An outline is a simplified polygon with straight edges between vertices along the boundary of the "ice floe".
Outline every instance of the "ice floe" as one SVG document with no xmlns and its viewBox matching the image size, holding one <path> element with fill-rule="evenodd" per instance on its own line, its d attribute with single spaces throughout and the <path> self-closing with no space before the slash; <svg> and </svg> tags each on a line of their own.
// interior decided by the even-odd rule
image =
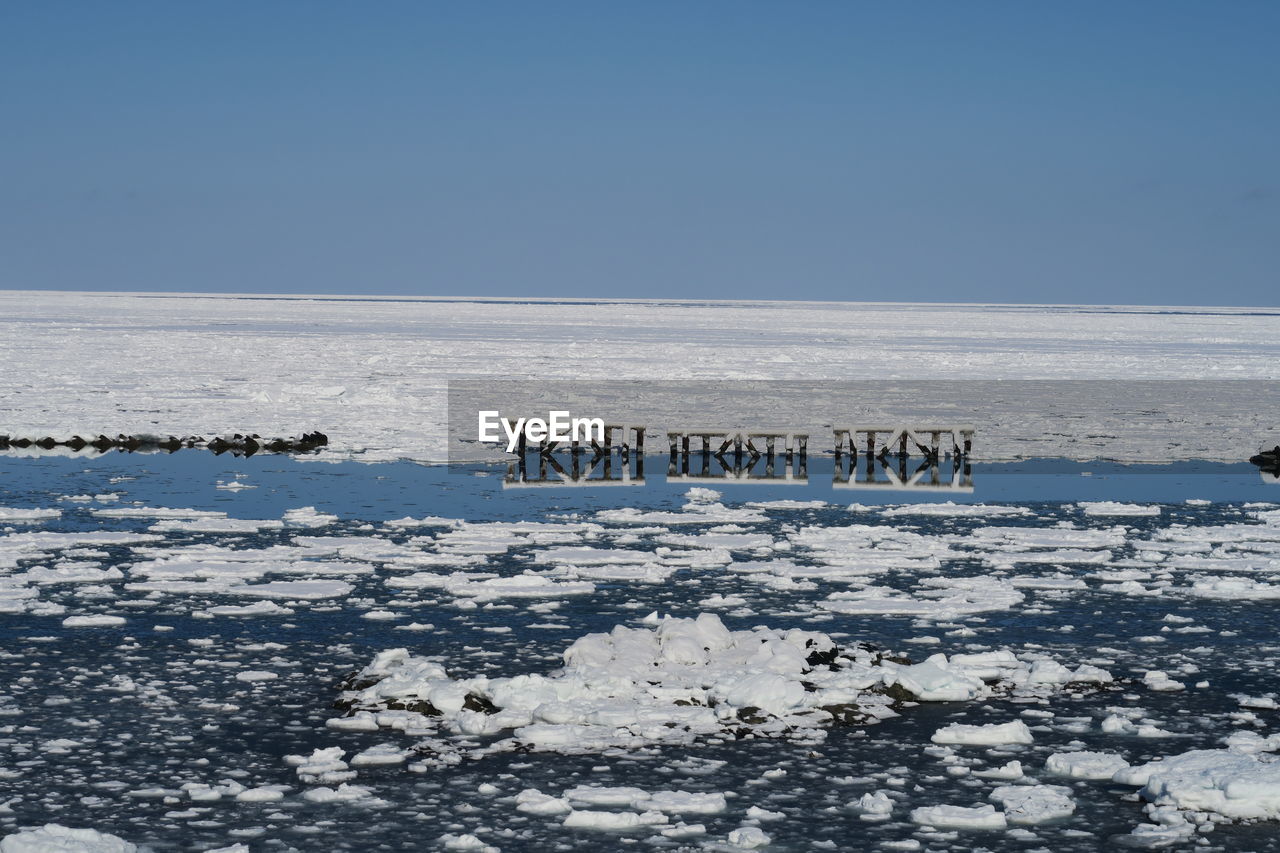
<svg viewBox="0 0 1280 853">
<path fill-rule="evenodd" d="M 1280 819 L 1280 763 L 1273 754 L 1227 749 L 1195 750 L 1118 770 L 1113 777 L 1115 782 L 1140 787 L 1140 796 L 1157 806 L 1171 806 L 1181 811 L 1214 813 L 1231 819 Z"/>
<path fill-rule="evenodd" d="M 458 736 L 490 736 L 488 751 L 524 750 L 582 752 L 660 742 L 688 743 L 698 738 L 750 732 L 756 736 L 821 739 L 825 728 L 836 722 L 868 724 L 896 715 L 897 700 L 962 701 L 993 694 L 996 690 L 1043 692 L 1068 683 L 1099 684 L 1111 679 L 1104 671 L 1082 665 L 1073 671 L 1050 660 L 1023 661 L 1007 651 L 954 656 L 936 655 L 919 664 L 906 663 L 861 644 L 839 645 L 825 634 L 799 630 L 754 629 L 730 632 L 715 615 L 703 614 L 693 619 L 663 618 L 644 628 L 615 627 L 610 633 L 585 635 L 564 651 L 564 667 L 547 675 L 525 674 L 506 677 L 453 678 L 438 660 L 414 657 L 404 648 L 383 652 L 350 679 L 339 703 L 349 714 L 329 721 L 334 729 L 386 727 L 425 734 L 437 731 Z M 999 743 L 1026 743 L 1030 736 L 1024 724 L 1017 722 L 993 729 Z"/>
<path fill-rule="evenodd" d="M 1054 785 L 1015 785 L 997 787 L 989 797 L 1001 806 L 1008 824 L 1023 825 L 1034 825 L 1069 817 L 1075 811 L 1075 802 L 1068 787 Z"/>
<path fill-rule="evenodd" d="M 71 828 L 51 823 L 39 828 L 17 832 L 0 839 L 0 853 L 139 853 L 139 847 L 117 836 L 86 828 Z"/>
</svg>

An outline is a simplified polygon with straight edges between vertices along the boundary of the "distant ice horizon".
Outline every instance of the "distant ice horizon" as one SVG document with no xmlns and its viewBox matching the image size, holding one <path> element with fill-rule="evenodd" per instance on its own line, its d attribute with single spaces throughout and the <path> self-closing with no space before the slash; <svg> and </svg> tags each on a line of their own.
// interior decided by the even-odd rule
<svg viewBox="0 0 1280 853">
<path fill-rule="evenodd" d="M 457 380 L 596 383 L 603 381 L 780 381 L 798 388 L 827 386 L 820 395 L 763 397 L 751 413 L 762 425 L 783 426 L 816 414 L 821 396 L 834 423 L 886 415 L 896 394 L 924 379 L 955 385 L 913 407 L 973 422 L 1011 428 L 1024 440 L 1055 432 L 1089 435 L 1088 447 L 1072 446 L 1070 436 L 1027 448 L 1035 456 L 1242 460 L 1280 441 L 1280 417 L 1272 417 L 1269 386 L 1235 382 L 1222 390 L 1240 416 L 1205 420 L 1203 407 L 1178 395 L 1152 403 L 1164 413 L 1167 439 L 1159 448 L 1138 447 L 1110 428 L 1133 401 L 1120 389 L 1071 396 L 1073 410 L 1089 416 L 1069 430 L 1054 430 L 1029 415 L 1067 404 L 1066 387 L 1046 388 L 1037 405 L 1019 403 L 1016 417 L 964 397 L 961 380 L 1280 380 L 1280 312 L 900 304 L 524 300 L 255 297 L 104 294 L 0 292 L 0 356 L 9 378 L 0 397 L 0 433 L 30 437 L 110 434 L 229 435 L 240 431 L 280 437 L 318 430 L 330 435 L 330 454 L 372 462 L 399 459 L 450 461 L 448 389 Z M 692 421 L 730 416 L 744 394 L 732 391 L 690 400 Z M 880 388 L 842 396 L 838 388 L 855 379 L 880 383 Z"/>
<path fill-rule="evenodd" d="M 1112 311 L 1171 309 L 1241 313 L 1254 312 L 1273 312 L 1280 317 L 1280 305 L 1164 303 L 1008 302 L 962 301 L 816 300 L 771 298 L 731 299 L 640 297 L 608 297 L 438 294 L 402 294 L 386 293 L 251 291 L 238 292 L 163 290 L 90 290 L 51 288 L 38 289 L 0 288 L 0 295 L 35 296 L 51 294 L 105 297 L 227 299 L 257 299 L 315 301 L 425 302 L 582 304 L 695 305 L 786 306 L 829 306 L 883 308 L 918 307 L 926 308 L 1079 309 L 1104 309 Z"/>
</svg>

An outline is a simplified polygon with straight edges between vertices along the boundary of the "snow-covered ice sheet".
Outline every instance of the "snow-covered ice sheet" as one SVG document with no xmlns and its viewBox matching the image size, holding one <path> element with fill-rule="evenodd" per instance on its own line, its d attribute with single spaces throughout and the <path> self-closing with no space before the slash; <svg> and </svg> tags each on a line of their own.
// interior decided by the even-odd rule
<svg viewBox="0 0 1280 853">
<path fill-rule="evenodd" d="M 1280 356 L 1280 318 L 1231 309 L 1169 312 L 1060 307 L 787 303 L 545 302 L 331 298 L 146 295 L 3 291 L 0 295 L 0 363 L 6 364 L 6 389 L 0 396 L 0 433 L 62 436 L 148 432 L 203 435 L 251 431 L 266 435 L 292 435 L 315 428 L 329 433 L 337 454 L 357 454 L 365 459 L 446 459 L 445 377 L 663 380 L 704 379 L 711 363 L 720 378 L 826 382 L 855 375 L 904 380 L 926 375 L 975 379 L 1274 379 Z M 1259 445 L 1280 443 L 1276 420 L 1259 411 L 1258 398 L 1243 381 L 1238 389 L 1238 416 L 1199 434 L 1177 394 L 1151 394 L 1152 403 L 1176 410 L 1155 433 L 1168 458 L 1247 458 Z M 1063 448 L 1115 458 L 1155 458 L 1150 448 L 1139 457 L 1104 412 Z M 987 433 L 1013 430 L 1034 456 L 1048 456 L 1045 432 L 1033 416 L 1020 423 L 986 423 Z M 1099 412 L 1096 390 L 1068 401 L 1046 388 L 1042 412 L 1057 408 L 1074 418 Z M 109 393 L 85 394 L 83 365 L 112 364 L 112 371 L 95 379 Z M 788 400 L 768 420 L 793 418 L 803 404 Z M 714 415 L 717 409 L 702 399 L 690 413 Z M 986 451 L 1004 450 L 1004 441 L 988 439 Z M 954 412 L 970 422 L 981 412 Z M 893 394 L 881 382 L 876 398 Z"/>
</svg>

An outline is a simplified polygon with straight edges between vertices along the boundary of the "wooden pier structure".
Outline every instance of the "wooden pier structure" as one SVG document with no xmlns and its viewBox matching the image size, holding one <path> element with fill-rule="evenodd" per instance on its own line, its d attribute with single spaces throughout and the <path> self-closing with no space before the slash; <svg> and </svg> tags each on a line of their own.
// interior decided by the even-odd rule
<svg viewBox="0 0 1280 853">
<path fill-rule="evenodd" d="M 517 437 L 517 459 L 509 464 L 507 474 L 503 481 L 503 488 L 636 486 L 644 484 L 644 442 L 646 427 L 642 425 L 617 423 L 604 425 L 599 439 L 556 441 L 545 439 L 531 446 L 523 432 Z M 531 451 L 536 453 L 536 472 L 530 465 L 527 456 Z M 631 450 L 635 450 L 634 465 L 631 457 Z"/>
<path fill-rule="evenodd" d="M 838 426 L 833 428 L 835 454 L 837 459 L 846 451 L 853 457 L 864 451 L 867 457 L 882 457 L 892 455 L 907 457 L 913 455 L 913 449 L 928 459 L 938 460 L 944 453 L 967 458 L 972 450 L 975 428 L 970 425 L 925 424 L 912 426 L 903 425 L 889 426 L 870 425 Z M 944 443 L 944 437 L 951 446 L 948 452 Z"/>
<path fill-rule="evenodd" d="M 971 466 L 962 456 L 951 456 L 949 477 L 944 479 L 944 465 L 935 458 L 925 458 L 914 472 L 910 470 L 907 457 L 882 457 L 866 457 L 860 480 L 858 459 L 851 456 L 847 468 L 838 456 L 833 471 L 832 487 L 842 489 L 920 491 L 970 493 L 974 491 Z"/>
<path fill-rule="evenodd" d="M 808 433 L 792 429 L 752 429 L 694 427 L 690 428 L 668 428 L 666 432 L 670 450 L 668 478 L 694 483 L 765 482 L 780 484 L 802 484 L 807 482 L 807 453 Z M 757 464 L 762 458 L 765 462 L 763 471 L 756 471 Z M 713 473 L 712 460 L 719 464 L 720 473 Z M 695 471 L 692 461 L 701 456 L 701 463 Z M 784 457 L 781 467 L 777 463 L 778 456 Z M 694 439 L 700 440 L 700 447 L 694 447 Z"/>
<path fill-rule="evenodd" d="M 584 441 L 575 439 L 568 441 L 553 441 L 545 439 L 538 443 L 536 449 L 542 455 L 550 455 L 560 450 L 567 449 L 575 455 L 589 449 L 596 455 L 610 455 L 616 447 L 625 458 L 633 448 L 638 455 L 643 456 L 646 427 L 641 425 L 623 424 L 604 424 L 602 432 L 602 440 L 589 439 Z M 523 431 L 517 438 L 517 452 L 522 458 L 529 448 Z"/>
<path fill-rule="evenodd" d="M 735 457 L 740 459 L 744 453 L 757 456 L 772 456 L 776 453 L 778 440 L 781 439 L 785 453 L 789 460 L 794 453 L 807 454 L 808 433 L 789 429 L 761 429 L 713 428 L 700 427 L 696 428 L 668 428 L 666 432 L 671 455 L 674 459 L 678 453 L 688 454 L 692 449 L 692 439 L 697 438 L 701 440 L 701 452 L 710 452 L 714 455 L 722 455 L 732 448 Z"/>
</svg>

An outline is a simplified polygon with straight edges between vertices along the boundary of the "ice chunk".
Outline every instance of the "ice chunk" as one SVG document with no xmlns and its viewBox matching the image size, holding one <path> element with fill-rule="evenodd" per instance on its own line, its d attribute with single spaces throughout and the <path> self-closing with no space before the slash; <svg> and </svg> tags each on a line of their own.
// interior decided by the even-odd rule
<svg viewBox="0 0 1280 853">
<path fill-rule="evenodd" d="M 1070 816 L 1074 812 L 1075 804 L 1068 787 L 1049 785 L 1017 785 L 997 787 L 989 797 L 1002 806 L 1006 820 L 1011 824 L 1038 824 Z"/>
<path fill-rule="evenodd" d="M 1112 779 L 1123 784 L 1141 786 L 1140 794 L 1158 806 L 1172 806 L 1185 811 L 1211 812 L 1235 819 L 1280 819 L 1280 762 L 1229 749 L 1196 750 L 1120 770 Z"/>
<path fill-rule="evenodd" d="M 0 840 L 0 853 L 135 853 L 139 850 L 137 846 L 116 836 L 85 828 L 70 828 L 57 824 L 47 824 L 41 828 L 14 833 Z"/>
<path fill-rule="evenodd" d="M 967 807 L 948 805 L 938 805 L 915 808 L 910 812 L 911 820 L 917 824 L 941 828 L 980 830 L 1003 829 L 1007 827 L 1006 816 L 990 805 Z"/>
<path fill-rule="evenodd" d="M 945 744 L 986 745 L 1031 744 L 1034 739 L 1026 724 L 1018 719 L 1004 724 L 967 725 L 963 724 L 952 724 L 935 731 L 931 738 L 934 743 Z"/>
<path fill-rule="evenodd" d="M 1129 763 L 1117 754 L 1093 751 L 1054 753 L 1047 758 L 1045 764 L 1046 770 L 1057 775 L 1078 779 L 1093 780 L 1109 780 L 1119 772 L 1129 767 Z"/>
</svg>

